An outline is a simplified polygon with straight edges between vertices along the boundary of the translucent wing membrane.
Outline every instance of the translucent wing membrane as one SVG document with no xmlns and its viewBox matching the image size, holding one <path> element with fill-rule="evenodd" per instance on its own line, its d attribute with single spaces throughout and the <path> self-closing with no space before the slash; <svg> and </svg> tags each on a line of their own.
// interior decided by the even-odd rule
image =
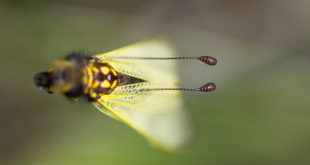
<svg viewBox="0 0 310 165">
<path fill-rule="evenodd" d="M 150 86 L 148 82 L 145 82 L 141 83 L 133 84 L 122 86 L 117 87 L 110 95 L 102 96 L 106 98 L 101 98 L 104 99 L 109 99 L 110 102 L 126 103 L 131 104 L 136 104 L 142 102 L 147 96 L 148 98 L 151 93 L 146 91 L 147 92 L 139 92 L 140 89 L 144 89 L 149 87 Z M 148 110 L 146 109 L 146 111 L 150 111 Z"/>
<path fill-rule="evenodd" d="M 113 118 L 121 121 L 127 124 L 144 136 L 155 146 L 166 151 L 174 151 L 180 149 L 190 141 L 192 133 L 191 124 L 187 112 L 183 106 L 183 102 L 180 91 L 146 91 L 140 92 L 139 89 L 167 87 L 176 87 L 178 80 L 175 60 L 156 61 L 148 60 L 120 59 L 116 57 L 173 57 L 175 53 L 169 44 L 161 40 L 151 40 L 131 45 L 104 54 L 96 55 L 100 60 L 108 62 L 117 72 L 145 80 L 147 81 L 123 86 L 118 86 L 110 95 L 103 95 L 98 101 L 93 103 L 97 109 Z"/>
<path fill-rule="evenodd" d="M 182 99 L 180 99 L 179 93 L 175 92 L 161 91 L 163 92 L 155 92 L 151 94 L 139 103 L 133 104 L 121 102 L 121 103 L 113 101 L 103 98 L 98 101 L 94 103 L 96 107 L 104 113 L 118 120 L 122 121 L 126 123 L 134 129 L 144 136 L 156 147 L 166 151 L 174 151 L 179 149 L 186 145 L 191 139 L 192 132 L 191 124 L 189 121 L 188 115 L 185 110 L 182 104 Z M 104 107 L 105 109 L 101 108 Z"/>
</svg>

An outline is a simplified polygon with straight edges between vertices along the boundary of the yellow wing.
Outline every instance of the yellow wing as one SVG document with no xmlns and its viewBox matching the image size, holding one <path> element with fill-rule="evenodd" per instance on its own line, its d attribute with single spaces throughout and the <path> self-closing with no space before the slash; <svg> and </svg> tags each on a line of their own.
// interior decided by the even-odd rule
<svg viewBox="0 0 310 165">
<path fill-rule="evenodd" d="M 144 136 L 156 147 L 166 151 L 174 151 L 180 149 L 190 141 L 192 136 L 192 126 L 187 113 L 183 105 L 182 97 L 180 91 L 152 91 L 138 92 L 139 89 L 163 87 L 175 87 L 178 80 L 176 64 L 173 60 L 158 61 L 156 60 L 144 60 L 118 59 L 114 57 L 124 56 L 129 57 L 171 57 L 175 55 L 173 49 L 167 42 L 160 40 L 150 40 L 131 45 L 103 54 L 95 56 L 103 61 L 107 62 L 117 71 L 128 75 L 146 80 L 146 82 L 139 83 L 122 86 L 118 86 L 111 94 L 103 96 L 96 102 L 94 102 L 95 107 L 104 113 L 127 124 Z"/>
</svg>

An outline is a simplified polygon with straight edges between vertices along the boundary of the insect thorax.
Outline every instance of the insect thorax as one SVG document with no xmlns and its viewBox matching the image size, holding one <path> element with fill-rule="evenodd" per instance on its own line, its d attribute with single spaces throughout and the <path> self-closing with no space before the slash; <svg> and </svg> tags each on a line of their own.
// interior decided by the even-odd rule
<svg viewBox="0 0 310 165">
<path fill-rule="evenodd" d="M 118 85 L 119 75 L 109 64 L 104 62 L 100 62 L 99 60 L 93 59 L 95 60 L 90 60 L 89 64 L 86 66 L 83 72 L 84 74 L 83 73 L 84 94 L 88 96 L 91 100 L 95 100 L 99 98 L 99 97 L 103 95 L 110 94 L 115 88 Z"/>
<path fill-rule="evenodd" d="M 114 91 L 114 90 L 117 86 L 121 86 L 138 83 L 145 82 L 145 80 L 130 76 L 116 71 L 109 63 L 105 62 L 103 62 L 95 58 L 90 60 L 89 59 L 89 63 L 85 68 L 83 72 L 84 96 L 85 95 L 87 95 L 90 100 L 96 100 L 100 98 L 100 96 L 109 94 Z"/>
</svg>

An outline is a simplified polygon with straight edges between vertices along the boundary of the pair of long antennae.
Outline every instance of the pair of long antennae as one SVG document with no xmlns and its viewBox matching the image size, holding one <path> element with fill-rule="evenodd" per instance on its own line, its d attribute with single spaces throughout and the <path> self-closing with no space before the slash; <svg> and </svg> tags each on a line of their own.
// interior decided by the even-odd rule
<svg viewBox="0 0 310 165">
<path fill-rule="evenodd" d="M 134 57 L 118 56 L 114 56 L 111 58 L 116 59 L 125 59 L 144 60 L 188 60 L 193 59 L 201 61 L 208 65 L 213 66 L 217 64 L 217 59 L 213 57 L 209 56 L 203 56 L 185 57 Z M 172 90 L 189 91 L 208 92 L 212 91 L 216 89 L 216 87 L 215 83 L 211 82 L 208 83 L 200 87 L 195 89 L 189 88 L 151 88 L 137 90 L 140 92 L 147 91 L 155 91 Z"/>
</svg>

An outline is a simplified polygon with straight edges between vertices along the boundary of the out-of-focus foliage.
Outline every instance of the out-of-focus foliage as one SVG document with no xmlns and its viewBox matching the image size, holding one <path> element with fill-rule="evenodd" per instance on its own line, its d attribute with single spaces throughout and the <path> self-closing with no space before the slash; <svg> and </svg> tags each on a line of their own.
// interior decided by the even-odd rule
<svg viewBox="0 0 310 165">
<path fill-rule="evenodd" d="M 164 0 L 104 1 L 95 0 L 89 1 L 28 1 L 9 0 L 0 2 L 0 48 L 1 52 L 0 63 L 0 132 L 0 164 L 44 165 L 66 164 L 178 164 L 310 164 L 310 104 L 309 100 L 310 68 L 309 44 L 310 38 L 309 6 L 310 2 L 305 0 L 290 1 L 264 0 L 259 1 L 251 0 L 216 0 L 168 1 Z M 185 87 L 198 87 L 208 81 L 217 83 L 217 91 L 210 93 L 185 93 L 185 103 L 196 122 L 197 136 L 193 144 L 180 153 L 170 154 L 159 152 L 148 146 L 142 137 L 128 127 L 102 114 L 91 105 L 85 102 L 75 103 L 60 96 L 50 95 L 40 91 L 33 85 L 33 73 L 49 68 L 54 60 L 62 57 L 74 50 L 81 50 L 91 53 L 103 52 L 156 35 L 163 35 L 174 43 L 179 50 L 179 56 L 210 55 L 217 57 L 219 64 L 212 68 L 198 62 L 180 62 L 181 85 Z"/>
</svg>

